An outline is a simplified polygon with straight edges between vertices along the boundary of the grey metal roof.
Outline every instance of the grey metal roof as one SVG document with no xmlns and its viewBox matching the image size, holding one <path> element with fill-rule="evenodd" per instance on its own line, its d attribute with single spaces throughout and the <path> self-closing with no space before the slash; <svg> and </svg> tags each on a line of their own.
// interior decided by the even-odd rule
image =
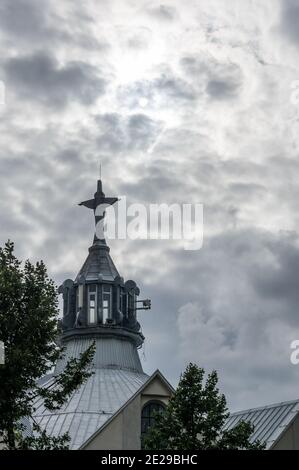
<svg viewBox="0 0 299 470">
<path fill-rule="evenodd" d="M 102 243 L 97 244 L 89 248 L 89 253 L 76 279 L 77 282 L 82 275 L 86 281 L 91 281 L 98 280 L 100 275 L 104 281 L 113 281 L 119 274 L 115 266 L 109 253 L 109 247 Z"/>
<path fill-rule="evenodd" d="M 137 349 L 131 341 L 116 337 L 89 337 L 83 336 L 71 339 L 65 343 L 64 357 L 57 362 L 54 373 L 47 376 L 39 384 L 44 387 L 55 388 L 55 376 L 63 370 L 67 361 L 71 358 L 77 358 L 94 342 L 96 347 L 91 367 L 93 375 L 75 392 L 71 396 L 59 411 L 51 412 L 44 407 L 42 398 L 37 399 L 34 405 L 35 409 L 33 416 L 42 429 L 46 429 L 47 433 L 52 436 L 60 436 L 66 432 L 71 436 L 70 449 L 78 449 L 97 431 L 137 392 L 148 379 L 148 375 L 144 375 Z"/>
<path fill-rule="evenodd" d="M 24 437 L 29 437 L 33 435 L 32 426 L 29 418 L 27 417 L 23 417 L 20 419 L 20 423 L 23 427 L 22 433 Z"/>
<path fill-rule="evenodd" d="M 96 347 L 92 365 L 93 368 L 117 368 L 139 373 L 143 373 L 142 367 L 137 349 L 131 341 L 116 337 L 89 337 L 83 336 L 69 340 L 65 345 L 64 358 L 57 362 L 55 369 L 55 373 L 57 374 L 61 372 L 70 358 L 77 358 L 94 342 Z"/>
<path fill-rule="evenodd" d="M 298 413 L 299 409 L 299 400 L 293 400 L 295 401 L 284 402 L 266 406 L 233 413 L 230 416 L 223 429 L 231 429 L 242 420 L 251 422 L 255 428 L 253 435 L 251 437 L 251 441 L 258 439 L 262 442 L 266 443 L 266 448 L 270 449 L 275 443 L 290 424 Z"/>
<path fill-rule="evenodd" d="M 38 399 L 35 403 L 35 409 L 34 418 L 41 427 L 46 430 L 50 436 L 59 436 L 68 431 L 71 439 L 70 446 L 71 449 L 78 449 L 97 431 L 137 392 L 148 379 L 147 375 L 143 373 L 138 373 L 127 370 L 98 368 L 94 370 L 94 374 L 74 393 L 63 407 L 59 411 L 51 412 L 44 407 L 42 399 Z M 53 387 L 55 379 L 53 376 L 42 386 L 49 387 Z"/>
</svg>

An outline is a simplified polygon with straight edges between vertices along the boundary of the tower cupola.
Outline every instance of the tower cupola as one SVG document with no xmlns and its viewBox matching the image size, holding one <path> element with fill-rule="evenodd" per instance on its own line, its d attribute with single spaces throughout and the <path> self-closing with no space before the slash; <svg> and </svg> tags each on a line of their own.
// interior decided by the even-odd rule
<svg viewBox="0 0 299 470">
<path fill-rule="evenodd" d="M 59 288 L 59 293 L 63 293 L 63 317 L 61 323 L 63 332 L 62 340 L 66 340 L 75 336 L 80 335 L 109 337 L 114 336 L 128 337 L 139 347 L 144 340 L 136 314 L 137 310 L 150 308 L 150 300 L 138 301 L 140 291 L 135 282 L 131 280 L 125 281 L 120 275 L 110 255 L 110 250 L 104 237 L 98 237 L 96 232 L 87 257 L 75 280 L 67 279 Z M 102 189 L 102 183 L 99 179 L 94 198 L 78 204 L 93 210 L 95 219 L 95 225 L 103 221 L 105 214 L 104 208 L 117 202 L 119 198 L 113 197 L 106 197 Z M 138 309 L 137 305 L 143 305 Z"/>
</svg>

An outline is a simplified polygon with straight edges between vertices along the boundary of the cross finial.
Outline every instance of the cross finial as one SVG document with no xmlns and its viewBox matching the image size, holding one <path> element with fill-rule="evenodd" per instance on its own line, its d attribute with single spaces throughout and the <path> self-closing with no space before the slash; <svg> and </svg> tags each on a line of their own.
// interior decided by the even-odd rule
<svg viewBox="0 0 299 470">
<path fill-rule="evenodd" d="M 94 211 L 95 218 L 95 222 L 96 228 L 98 223 L 98 222 L 104 218 L 105 216 L 105 211 L 100 215 L 97 214 L 97 208 L 102 205 L 107 206 L 105 207 L 112 205 L 118 201 L 118 197 L 106 197 L 102 190 L 102 182 L 100 178 L 97 183 L 97 190 L 94 195 L 94 198 L 86 201 L 81 202 L 79 205 L 82 205 Z M 96 240 L 100 240 L 104 242 L 104 238 L 98 239 L 96 235 L 95 234 L 94 244 Z M 101 163 L 100 165 L 100 172 L 101 170 Z"/>
</svg>

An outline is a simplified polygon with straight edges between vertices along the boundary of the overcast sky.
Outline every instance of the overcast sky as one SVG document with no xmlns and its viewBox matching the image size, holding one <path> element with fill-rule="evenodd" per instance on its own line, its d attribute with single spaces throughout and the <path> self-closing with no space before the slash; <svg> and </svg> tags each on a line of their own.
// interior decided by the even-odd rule
<svg viewBox="0 0 299 470">
<path fill-rule="evenodd" d="M 129 203 L 203 202 L 204 206 L 204 246 L 200 251 L 187 252 L 174 241 L 114 241 L 110 243 L 112 256 L 121 274 L 137 281 L 144 297 L 152 297 L 152 311 L 139 313 L 146 341 L 141 354 L 145 371 L 150 373 L 158 367 L 174 385 L 188 361 L 193 361 L 209 370 L 218 369 L 221 386 L 233 410 L 299 397 L 299 367 L 290 364 L 290 343 L 299 337 L 299 186 L 298 134 L 299 130 L 299 104 L 293 95 L 299 75 L 299 5 L 297 0 L 209 0 L 195 1 L 89 0 L 82 2 L 63 0 L 0 0 L 0 78 L 6 86 L 6 105 L 0 105 L 1 146 L 0 201 L 1 245 L 9 238 L 15 241 L 17 254 L 23 259 L 44 259 L 57 285 L 67 277 L 74 278 L 82 265 L 93 236 L 93 214 L 76 204 L 94 194 L 100 160 L 105 191 L 108 196 L 126 195 Z"/>
</svg>

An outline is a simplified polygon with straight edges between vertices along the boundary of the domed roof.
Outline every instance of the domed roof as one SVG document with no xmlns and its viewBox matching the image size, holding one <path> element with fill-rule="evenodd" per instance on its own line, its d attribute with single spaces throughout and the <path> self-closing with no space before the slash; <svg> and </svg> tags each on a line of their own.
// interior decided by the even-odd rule
<svg viewBox="0 0 299 470">
<path fill-rule="evenodd" d="M 109 253 L 110 250 L 108 246 L 103 243 L 98 244 L 93 244 L 89 249 L 89 254 L 77 276 L 76 281 L 77 282 L 83 277 L 87 281 L 98 281 L 100 278 L 105 281 L 114 281 L 115 278 L 119 276 L 119 274 Z"/>
<path fill-rule="evenodd" d="M 35 411 L 33 416 L 36 423 L 52 437 L 58 437 L 67 432 L 70 437 L 70 449 L 74 450 L 79 448 L 97 431 L 102 428 L 108 420 L 112 418 L 121 407 L 146 383 L 149 378 L 146 374 L 125 369 L 97 368 L 91 376 L 76 390 L 62 407 L 56 411 L 50 411 L 45 408 L 43 400 L 39 397 L 34 403 Z M 54 375 L 49 380 L 42 385 L 52 390 L 57 387 Z"/>
<path fill-rule="evenodd" d="M 35 409 L 34 420 L 54 438 L 68 432 L 71 438 L 70 449 L 78 449 L 118 411 L 142 386 L 150 377 L 143 372 L 139 356 L 136 348 L 130 341 L 114 338 L 87 338 L 83 336 L 66 342 L 64 355 L 57 363 L 53 374 L 48 375 L 48 380 L 44 379 L 40 385 L 53 390 L 57 387 L 55 377 L 61 373 L 70 358 L 79 358 L 81 353 L 94 343 L 96 348 L 94 357 L 91 364 L 92 375 L 76 390 L 59 410 L 49 411 L 44 405 L 43 398 L 36 398 L 34 405 Z"/>
</svg>

